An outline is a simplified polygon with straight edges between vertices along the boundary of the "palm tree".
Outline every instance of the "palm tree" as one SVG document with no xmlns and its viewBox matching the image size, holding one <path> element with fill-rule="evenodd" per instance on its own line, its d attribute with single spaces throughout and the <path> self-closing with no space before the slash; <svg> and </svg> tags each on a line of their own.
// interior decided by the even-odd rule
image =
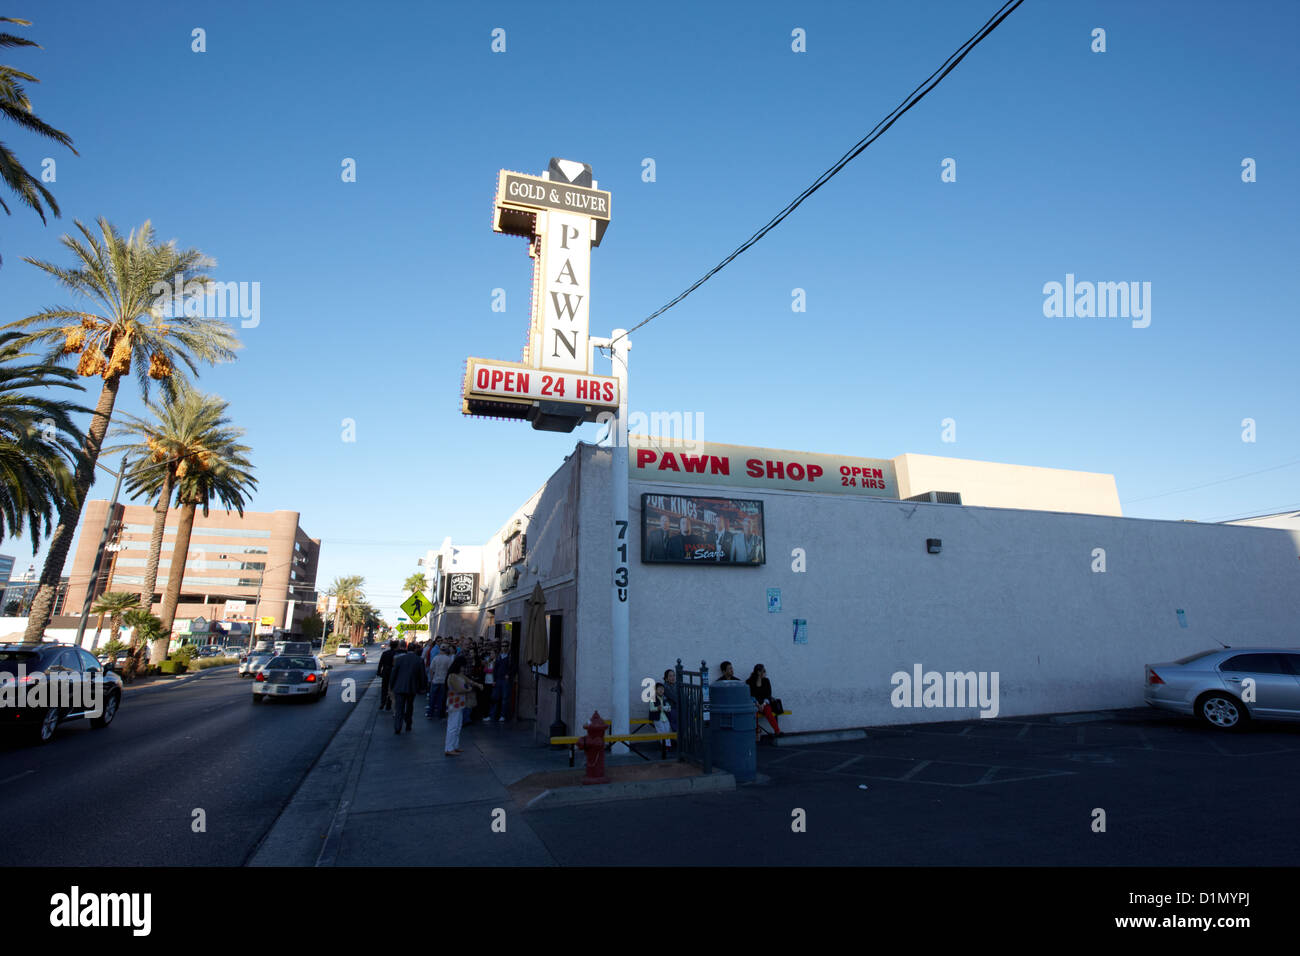
<svg viewBox="0 0 1300 956">
<path fill-rule="evenodd" d="M 35 77 L 12 67 L 0 64 L 0 115 L 13 122 L 21 128 L 57 142 L 77 154 L 68 135 L 49 126 L 32 112 L 31 104 L 21 81 L 40 82 Z M 46 222 L 44 203 L 55 217 L 61 214 L 54 197 L 19 161 L 10 149 L 0 142 L 0 178 L 18 197 L 19 201 L 33 209 Z M 35 41 L 0 31 L 0 47 L 40 47 Z M 30 21 L 0 16 L 0 22 L 29 26 Z M 9 206 L 0 198 L 0 208 L 7 214 L 11 214 Z"/>
<path fill-rule="evenodd" d="M 242 518 L 244 504 L 257 483 L 251 472 L 252 466 L 246 456 L 250 449 L 236 442 L 244 434 L 242 429 L 226 427 L 229 421 L 224 415 L 227 403 L 214 396 L 203 397 L 214 406 L 216 414 L 210 417 L 210 426 L 205 433 L 194 437 L 188 455 L 178 464 L 176 479 L 176 504 L 181 510 L 161 612 L 162 635 L 154 644 L 150 662 L 158 663 L 164 658 L 180 595 L 196 511 L 201 504 L 205 518 L 209 514 L 210 504 L 214 498 L 228 510 L 236 510 Z"/>
<path fill-rule="evenodd" d="M 26 523 L 35 555 L 42 532 L 49 535 L 54 514 L 61 513 L 73 496 L 73 478 L 68 463 L 76 461 L 85 437 L 72 422 L 68 414 L 90 411 L 80 405 L 28 393 L 28 387 L 44 390 L 59 387 L 82 391 L 71 371 L 48 363 L 21 365 L 26 356 L 15 343 L 18 333 L 0 333 L 0 542 L 7 535 L 21 534 Z"/>
<path fill-rule="evenodd" d="M 140 595 L 141 604 L 148 609 L 153 602 L 168 511 L 177 480 L 208 447 L 227 443 L 235 437 L 233 431 L 223 437 L 222 427 L 229 422 L 220 415 L 225 406 L 214 401 L 182 380 L 177 385 L 175 399 L 157 404 L 145 399 L 144 404 L 156 420 L 150 421 L 131 415 L 124 415 L 125 422 L 114 429 L 114 435 L 138 437 L 143 440 L 133 444 L 116 446 L 104 452 L 126 451 L 128 460 L 127 489 L 133 499 L 144 493 L 154 496 L 154 514 L 149 553 Z"/>
<path fill-rule="evenodd" d="M 102 593 L 90 609 L 91 613 L 102 615 L 109 614 L 112 639 L 115 641 L 119 639 L 123 615 L 132 610 L 140 607 L 139 596 L 131 592 L 114 591 Z"/>
<path fill-rule="evenodd" d="M 130 644 L 131 652 L 128 658 L 126 680 L 131 681 L 142 664 L 142 657 L 147 646 L 161 637 L 166 639 L 170 636 L 162 630 L 161 621 L 146 608 L 138 607 L 124 612 L 123 622 L 133 630 Z"/>
<path fill-rule="evenodd" d="M 359 575 L 336 577 L 327 593 L 337 598 L 336 612 L 334 616 L 334 634 L 342 634 L 345 629 L 350 633 L 354 626 L 362 620 L 364 613 L 360 608 L 366 601 L 364 590 L 364 577 Z"/>
<path fill-rule="evenodd" d="M 204 270 L 214 264 L 195 249 L 179 250 L 174 242 L 158 243 L 148 222 L 125 238 L 103 217 L 98 237 L 78 220 L 76 224 L 85 241 L 66 234 L 62 241 L 78 262 L 72 269 L 30 258 L 24 259 L 52 276 L 60 285 L 98 307 L 99 313 L 64 306 L 48 309 L 10 324 L 7 328 L 34 329 L 17 340 L 21 346 L 40 341 L 52 347 L 51 357 L 80 356 L 75 371 L 82 376 L 100 375 L 103 384 L 74 476 L 74 494 L 60 511 L 24 638 L 39 642 L 51 617 L 56 591 L 115 405 L 122 378 L 134 369 L 143 397 L 148 399 L 151 380 L 157 381 L 167 397 L 176 395 L 176 381 L 185 378 L 176 366 L 182 363 L 197 375 L 197 360 L 212 364 L 233 359 L 239 344 L 232 326 L 219 319 L 180 314 L 191 309 L 164 309 L 211 283 Z"/>
<path fill-rule="evenodd" d="M 420 573 L 412 573 L 404 582 L 402 587 L 404 592 L 408 592 L 423 591 L 427 586 L 427 582 L 425 576 Z"/>
</svg>

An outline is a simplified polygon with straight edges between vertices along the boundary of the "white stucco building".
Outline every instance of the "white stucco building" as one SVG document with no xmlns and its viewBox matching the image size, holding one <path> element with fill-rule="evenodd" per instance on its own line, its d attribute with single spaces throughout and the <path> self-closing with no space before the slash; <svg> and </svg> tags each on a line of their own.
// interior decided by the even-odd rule
<svg viewBox="0 0 1300 956">
<path fill-rule="evenodd" d="M 891 698 L 897 672 L 997 672 L 1000 716 L 1142 705 L 1143 666 L 1225 643 L 1297 647 L 1300 638 L 1300 530 L 1121 518 L 1113 476 L 909 455 L 880 461 L 713 445 L 686 457 L 668 443 L 634 438 L 629 453 L 630 707 L 642 716 L 641 679 L 657 679 L 680 657 L 689 668 L 731 660 L 742 679 L 757 662 L 765 665 L 775 693 L 793 713 L 782 729 L 801 731 L 970 718 L 977 708 L 897 708 Z M 546 594 L 557 672 L 537 679 L 521 672 L 518 709 L 525 718 L 540 710 L 539 737 L 553 718 L 555 679 L 562 679 L 564 722 L 576 729 L 596 710 L 609 717 L 612 703 L 610 449 L 580 443 L 553 474 L 479 548 L 476 568 L 459 547 L 460 573 L 475 575 L 476 602 L 448 606 L 445 582 L 432 618 L 432 633 L 517 639 L 535 582 Z M 722 534 L 753 561 L 658 563 L 689 543 L 714 555 Z M 903 500 L 932 492 L 962 504 Z M 643 542 L 642 507 L 651 509 L 651 533 Z M 795 619 L 806 621 L 803 644 L 796 641 Z M 769 589 L 779 589 L 779 610 L 770 610 Z M 675 541 L 680 514 L 689 537 Z M 446 569 L 449 541 L 437 552 Z M 871 480 L 869 491 L 848 480 Z"/>
</svg>

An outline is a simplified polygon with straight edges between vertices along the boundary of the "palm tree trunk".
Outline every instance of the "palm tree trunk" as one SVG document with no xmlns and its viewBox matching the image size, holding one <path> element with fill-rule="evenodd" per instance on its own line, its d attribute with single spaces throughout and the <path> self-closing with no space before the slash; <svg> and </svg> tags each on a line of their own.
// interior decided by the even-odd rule
<svg viewBox="0 0 1300 956">
<path fill-rule="evenodd" d="M 168 583 L 164 596 L 162 609 L 159 616 L 162 622 L 162 636 L 154 644 L 151 655 L 151 664 L 160 663 L 165 659 L 182 586 L 188 550 L 197 506 L 196 502 L 190 502 L 183 505 L 177 531 L 169 572 Z"/>
<path fill-rule="evenodd" d="M 110 421 L 120 383 L 120 374 L 105 380 L 84 444 L 74 477 L 75 500 L 65 501 L 60 509 L 59 521 L 50 540 L 49 549 L 37 593 L 31 606 L 23 641 L 40 642 L 53 614 L 55 598 L 72 540 L 76 532 L 86 497 L 93 482 L 95 468 Z M 93 587 L 93 582 L 88 582 L 87 587 Z"/>
<path fill-rule="evenodd" d="M 147 610 L 151 610 L 156 586 L 162 545 L 164 536 L 169 504 L 174 481 L 174 465 L 169 464 L 164 477 L 164 483 L 158 500 L 156 504 L 150 544 L 150 550 L 143 585 L 140 593 L 142 606 Z"/>
</svg>

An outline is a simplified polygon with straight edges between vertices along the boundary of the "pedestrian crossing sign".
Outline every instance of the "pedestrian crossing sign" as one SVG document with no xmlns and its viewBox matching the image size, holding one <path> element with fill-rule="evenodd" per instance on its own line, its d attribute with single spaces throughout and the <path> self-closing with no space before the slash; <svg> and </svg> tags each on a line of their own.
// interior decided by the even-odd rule
<svg viewBox="0 0 1300 956">
<path fill-rule="evenodd" d="M 410 596 L 407 600 L 400 605 L 401 609 L 409 616 L 412 622 L 418 622 L 431 610 L 432 604 L 422 593 L 417 591 Z"/>
</svg>

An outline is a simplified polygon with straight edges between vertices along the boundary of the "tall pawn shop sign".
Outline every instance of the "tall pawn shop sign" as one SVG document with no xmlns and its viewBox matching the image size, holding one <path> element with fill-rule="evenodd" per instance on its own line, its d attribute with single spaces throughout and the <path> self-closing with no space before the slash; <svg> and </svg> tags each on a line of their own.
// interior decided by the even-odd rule
<svg viewBox="0 0 1300 956">
<path fill-rule="evenodd" d="M 465 415 L 526 420 L 536 429 L 569 432 L 583 422 L 595 421 L 601 413 L 618 411 L 619 399 L 617 378 L 593 374 L 590 337 L 591 249 L 599 244 L 611 217 L 611 194 L 597 189 L 590 165 L 552 157 L 547 172 L 540 177 L 504 170 L 499 173 L 493 220 L 494 232 L 528 238 L 533 267 L 530 324 L 522 361 L 514 362 L 469 357 L 462 389 L 462 410 Z"/>
</svg>

